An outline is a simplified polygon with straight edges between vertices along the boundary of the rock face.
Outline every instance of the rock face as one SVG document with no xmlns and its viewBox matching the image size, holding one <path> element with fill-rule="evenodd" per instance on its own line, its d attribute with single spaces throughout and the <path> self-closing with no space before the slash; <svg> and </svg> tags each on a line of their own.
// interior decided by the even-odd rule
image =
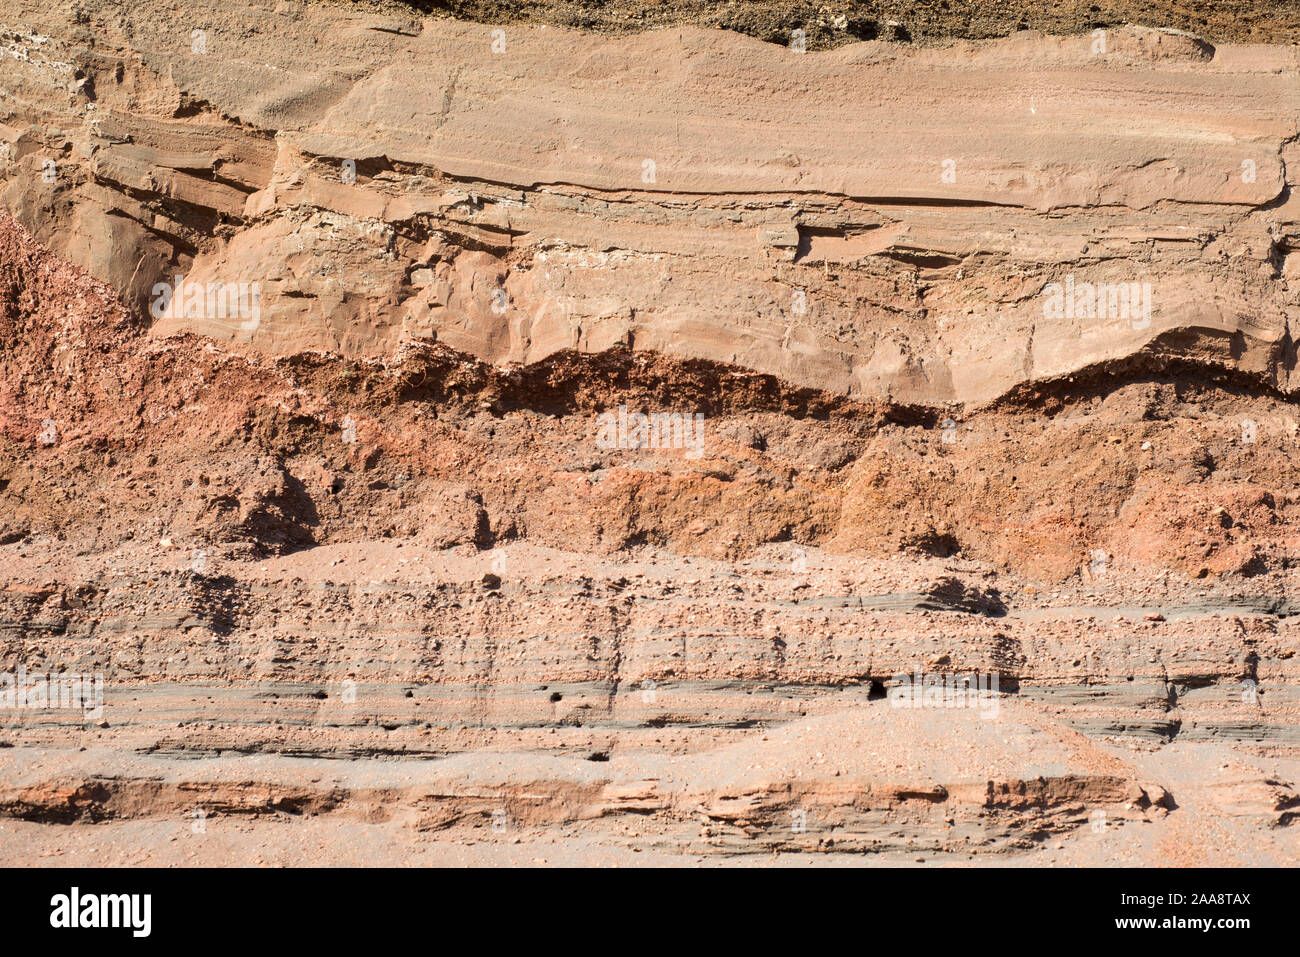
<svg viewBox="0 0 1300 957">
<path fill-rule="evenodd" d="M 552 30 L 341 15 L 336 9 L 256 3 L 233 13 L 222 3 L 83 6 L 62 16 L 26 0 L 8 15 L 0 197 L 37 238 L 118 290 L 138 308 L 162 310 L 180 275 L 191 287 L 257 285 L 258 315 L 183 296 L 154 326 L 159 335 L 189 330 L 281 353 L 313 348 L 383 358 L 410 340 L 437 341 L 491 363 L 536 362 L 567 348 L 593 353 L 621 347 L 743 365 L 802 386 L 913 403 L 985 402 L 1018 387 L 1146 353 L 1237 367 L 1284 391 L 1293 391 L 1297 216 L 1286 170 L 1295 170 L 1300 56 L 1294 47 L 1211 45 L 1190 36 L 1135 27 L 1067 39 L 1028 33 L 986 44 L 915 50 L 876 41 L 809 56 L 733 34 L 686 29 L 610 38 Z"/>
<path fill-rule="evenodd" d="M 811 855 L 873 861 L 1297 865 L 1300 558 L 1295 345 L 1297 50 L 1226 44 L 1144 27 L 920 47 L 875 40 L 807 54 L 735 34 L 686 28 L 619 35 L 357 13 L 341 6 L 84 3 L 60 12 L 23 0 L 0 16 L 0 667 L 0 864 L 52 850 L 105 864 L 102 834 L 161 863 L 672 863 Z M 49 704 L 81 675 L 102 681 L 102 707 Z M 6 702 L 4 676 L 23 674 L 40 696 Z"/>
</svg>

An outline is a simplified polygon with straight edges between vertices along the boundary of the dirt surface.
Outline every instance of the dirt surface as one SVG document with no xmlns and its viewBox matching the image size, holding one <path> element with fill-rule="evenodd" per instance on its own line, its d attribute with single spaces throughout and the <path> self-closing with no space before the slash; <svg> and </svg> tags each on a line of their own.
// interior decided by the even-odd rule
<svg viewBox="0 0 1300 957">
<path fill-rule="evenodd" d="M 541 24 L 613 34 L 683 25 L 731 30 L 769 42 L 788 44 L 794 30 L 804 30 L 808 50 L 826 49 L 861 40 L 877 39 L 921 43 L 1000 37 L 1028 29 L 1064 36 L 1130 24 L 1194 32 L 1212 42 L 1296 43 L 1300 38 L 1300 11 L 1288 0 L 1106 0 L 1044 3 L 1009 0 L 833 0 L 826 2 L 789 2 L 785 0 L 732 0 L 723 3 L 704 0 L 663 0 L 649 3 L 639 0 L 538 0 L 532 3 L 503 0 L 416 0 L 407 4 L 393 0 L 323 0 L 328 3 L 392 14 L 412 10 L 431 16 L 447 16 L 490 25 Z"/>
</svg>

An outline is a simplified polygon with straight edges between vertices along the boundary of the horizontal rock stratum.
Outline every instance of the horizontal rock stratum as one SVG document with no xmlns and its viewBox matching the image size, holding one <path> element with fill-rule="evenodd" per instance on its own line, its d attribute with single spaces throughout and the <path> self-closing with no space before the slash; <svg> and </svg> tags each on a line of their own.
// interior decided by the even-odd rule
<svg viewBox="0 0 1300 957">
<path fill-rule="evenodd" d="M 157 334 L 191 330 L 281 354 L 316 348 L 364 357 L 391 357 L 405 340 L 433 340 L 495 364 L 535 362 L 561 351 L 628 348 L 739 365 L 803 386 L 910 403 L 986 402 L 1019 386 L 1149 354 L 1237 368 L 1286 393 L 1294 390 L 1300 207 L 1289 186 L 1300 155 L 1300 54 L 1295 47 L 1213 45 L 1179 32 L 1130 27 L 1063 39 L 1028 32 L 988 43 L 922 48 L 872 41 L 807 55 L 732 33 L 683 28 L 613 38 L 556 29 L 396 19 L 286 4 L 81 6 L 76 14 L 21 0 L 1 20 L 0 199 L 40 241 L 110 284 L 141 311 L 154 307 Z M 195 302 L 163 312 L 178 275 L 192 288 L 256 286 L 257 316 Z"/>
</svg>

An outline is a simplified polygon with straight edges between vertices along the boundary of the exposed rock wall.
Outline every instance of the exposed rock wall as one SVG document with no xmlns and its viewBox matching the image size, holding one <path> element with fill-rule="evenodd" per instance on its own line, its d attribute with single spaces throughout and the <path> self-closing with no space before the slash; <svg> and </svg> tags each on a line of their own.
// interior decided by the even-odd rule
<svg viewBox="0 0 1300 957">
<path fill-rule="evenodd" d="M 25 0 L 7 15 L 0 138 L 9 144 L 0 198 L 40 240 L 111 284 L 141 309 L 159 301 L 158 282 L 259 284 L 259 317 L 188 307 L 156 323 L 159 334 L 188 329 L 279 353 L 318 348 L 371 357 L 391 356 L 405 340 L 434 340 L 493 363 L 538 361 L 566 348 L 598 353 L 618 346 L 742 365 L 804 386 L 915 403 L 984 402 L 1016 387 L 1146 352 L 1233 365 L 1284 391 L 1293 390 L 1297 216 L 1290 186 L 1300 105 L 1296 48 L 1222 45 L 1137 27 L 1066 39 L 1025 33 L 985 45 L 918 49 L 878 41 L 806 56 L 734 34 L 685 29 L 610 38 L 538 28 L 395 20 L 280 4 L 93 7 L 62 14 Z M 1053 282 L 1078 302 L 1051 303 Z M 1103 283 L 1101 307 L 1084 290 Z"/>
<path fill-rule="evenodd" d="M 618 36 L 361 12 L 335 4 L 40 5 L 20 0 L 0 17 L 0 675 L 102 678 L 103 710 L 0 703 L 0 864 L 50 852 L 165 863 L 718 862 L 815 853 L 850 861 L 1296 865 L 1300 532 L 1295 361 L 1297 49 L 1238 45 L 1138 27 L 1063 38 L 1027 32 L 989 42 L 922 46 L 874 41 L 813 53 L 690 27 Z M 160 308 L 176 275 L 204 301 Z"/>
</svg>

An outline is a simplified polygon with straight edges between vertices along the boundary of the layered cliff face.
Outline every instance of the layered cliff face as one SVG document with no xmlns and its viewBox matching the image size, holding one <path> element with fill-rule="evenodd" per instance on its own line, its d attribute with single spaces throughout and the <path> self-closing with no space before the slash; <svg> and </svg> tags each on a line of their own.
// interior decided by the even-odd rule
<svg viewBox="0 0 1300 957">
<path fill-rule="evenodd" d="M 317 4 L 76 5 L 55 11 L 21 0 L 0 25 L 0 672 L 102 677 L 103 710 L 14 703 L 0 713 L 0 808 L 19 837 L 0 856 L 53 847 L 88 855 L 110 834 L 158 862 L 384 860 L 482 862 L 752 860 L 753 852 L 1042 863 L 1296 863 L 1297 585 L 1296 204 L 1292 197 L 1300 107 L 1295 46 L 1241 45 L 1140 26 L 921 46 L 880 38 L 813 53 L 696 26 L 609 36 L 533 24 L 464 22 Z"/>
<path fill-rule="evenodd" d="M 160 318 L 155 333 L 193 331 L 279 353 L 318 348 L 379 359 L 409 341 L 436 341 L 489 362 L 537 362 L 566 349 L 596 353 L 619 347 L 736 364 L 801 385 L 865 397 L 928 404 L 989 401 L 1024 383 L 1056 378 L 1141 353 L 1229 364 L 1289 393 L 1293 382 L 1297 213 L 1289 188 L 1300 103 L 1295 47 L 1237 46 L 1136 27 L 1064 39 L 1027 33 L 985 44 L 916 49 L 876 40 L 812 56 L 730 33 L 683 29 L 612 38 L 547 29 L 347 16 L 335 7 L 210 4 L 81 7 L 46 14 L 43 3 L 18 4 L 6 45 L 3 202 L 36 237 Z M 194 287 L 257 288 L 257 310 L 192 300 Z M 173 304 L 177 275 L 195 286 Z"/>
</svg>

